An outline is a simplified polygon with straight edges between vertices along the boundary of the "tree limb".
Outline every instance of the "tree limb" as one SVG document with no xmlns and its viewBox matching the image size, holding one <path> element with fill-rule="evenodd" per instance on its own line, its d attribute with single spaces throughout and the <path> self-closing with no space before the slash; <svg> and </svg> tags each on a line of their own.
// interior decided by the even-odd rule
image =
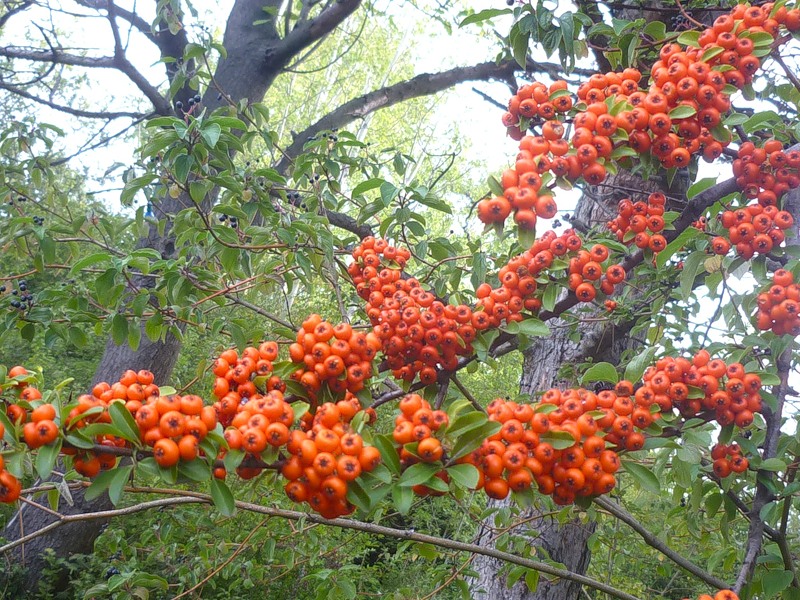
<svg viewBox="0 0 800 600">
<path fill-rule="evenodd" d="M 26 60 L 36 62 L 48 62 L 73 66 L 77 66 L 91 68 L 117 68 L 112 57 L 100 57 L 82 56 L 68 53 L 56 48 L 52 48 L 48 50 L 42 50 L 13 46 L 0 47 L 0 56 L 13 59 Z"/>
<path fill-rule="evenodd" d="M 113 0 L 108 0 L 107 7 L 107 15 L 114 39 L 114 66 L 128 77 L 151 102 L 156 113 L 160 115 L 167 115 L 171 114 L 171 105 L 164 97 L 134 66 L 127 58 L 124 48 L 122 44 L 118 26 L 116 22 L 116 8 Z"/>
<path fill-rule="evenodd" d="M 727 584 L 699 567 L 668 546 L 656 536 L 650 532 L 622 507 L 618 505 L 608 498 L 599 496 L 593 499 L 594 503 L 610 513 L 633 529 L 646 543 L 681 567 L 709 585 L 718 589 L 727 589 Z"/>
<path fill-rule="evenodd" d="M 487 62 L 465 67 L 457 67 L 444 72 L 421 74 L 411 79 L 364 94 L 341 105 L 297 135 L 293 143 L 286 148 L 284 156 L 275 168 L 283 174 L 288 168 L 292 158 L 300 154 L 306 142 L 322 131 L 336 129 L 380 109 L 389 107 L 406 100 L 436 93 L 465 81 L 477 80 L 500 79 L 515 71 L 517 62 L 510 60 L 501 63 Z"/>
<path fill-rule="evenodd" d="M 8 11 L 0 17 L 0 30 L 11 17 L 25 10 L 30 7 L 34 4 L 32 0 L 24 0 L 19 4 L 12 8 L 8 9 Z"/>
<path fill-rule="evenodd" d="M 145 114 L 125 111 L 89 111 L 73 108 L 69 106 L 58 104 L 34 95 L 19 87 L 0 81 L 0 88 L 20 97 L 24 98 L 43 105 L 58 111 L 78 117 L 86 118 L 112 120 L 122 118 L 140 119 L 147 116 Z"/>
<path fill-rule="evenodd" d="M 149 23 L 137 14 L 116 5 L 114 9 L 116 15 L 131 24 L 141 33 L 154 44 L 158 45 L 157 34 L 154 34 Z M 96 10 L 104 9 L 108 10 L 108 0 L 75 0 L 79 5 Z"/>
<path fill-rule="evenodd" d="M 309 522 L 327 526 L 360 531 L 374 535 L 431 544 L 440 547 L 462 552 L 486 555 L 508 563 L 514 564 L 558 578 L 577 582 L 587 587 L 604 592 L 610 596 L 622 600 L 639 600 L 637 597 L 585 576 L 538 561 L 531 560 L 492 548 L 488 548 L 473 544 L 417 533 L 412 530 L 402 530 L 347 518 L 326 519 L 314 513 L 280 509 L 242 501 L 234 501 L 238 509 L 288 520 Z M 172 497 L 144 502 L 123 508 L 73 515 L 65 515 L 41 529 L 0 547 L 0 553 L 4 553 L 13 548 L 48 531 L 55 529 L 67 523 L 112 518 L 168 506 L 194 503 L 205 504 L 214 504 L 210 495 L 182 490 L 151 488 L 125 488 L 127 492 L 167 494 Z"/>
<path fill-rule="evenodd" d="M 767 479 L 774 479 L 774 473 L 759 469 L 757 476 L 756 494 L 753 500 L 749 514 L 750 524 L 748 532 L 745 554 L 741 568 L 734 587 L 735 592 L 740 593 L 744 586 L 751 581 L 758 557 L 761 551 L 764 529 L 764 522 L 760 514 L 763 507 L 772 500 L 773 495 L 768 486 L 762 482 L 762 478 Z M 766 436 L 763 444 L 762 457 L 763 461 L 775 457 L 780 433 L 783 406 L 787 393 L 790 389 L 788 379 L 791 368 L 792 350 L 790 346 L 776 359 L 780 383 L 775 391 L 776 402 L 777 406 L 774 412 L 767 404 L 763 408 L 763 415 L 767 425 Z"/>
<path fill-rule="evenodd" d="M 280 64 L 281 68 L 287 64 L 289 60 L 304 48 L 315 41 L 320 39 L 331 32 L 361 5 L 362 0 L 341 0 L 324 10 L 315 18 L 301 22 L 284 38 L 278 44 L 268 47 L 265 54 L 266 62 Z"/>
</svg>

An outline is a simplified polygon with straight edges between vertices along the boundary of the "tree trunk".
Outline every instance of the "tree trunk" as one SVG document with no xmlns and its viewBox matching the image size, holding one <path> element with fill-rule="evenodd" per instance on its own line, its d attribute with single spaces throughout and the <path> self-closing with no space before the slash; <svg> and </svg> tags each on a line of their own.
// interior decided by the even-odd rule
<svg viewBox="0 0 800 600">
<path fill-rule="evenodd" d="M 549 322 L 552 330 L 549 336 L 539 339 L 525 352 L 520 388 L 522 393 L 533 394 L 555 387 L 565 388 L 576 385 L 574 381 L 561 377 L 559 373 L 564 365 L 577 365 L 590 359 L 617 364 L 629 341 L 630 324 L 609 325 L 606 321 L 583 322 L 578 327 L 579 335 L 577 343 L 569 338 L 569 329 L 563 320 L 557 319 Z M 585 574 L 591 559 L 587 541 L 595 529 L 596 524 L 583 518 L 575 518 L 563 525 L 550 515 L 526 523 L 511 534 L 527 536 L 535 548 L 544 550 L 543 555 L 563 564 L 574 573 Z M 580 584 L 567 581 L 550 581 L 541 576 L 536 591 L 529 591 L 523 578 L 508 590 L 501 562 L 485 556 L 478 556 L 472 564 L 478 575 L 469 582 L 472 595 L 477 600 L 501 598 L 505 600 L 574 600 L 580 597 Z M 606 222 L 615 214 L 617 202 L 622 198 L 631 196 L 631 190 L 640 190 L 645 198 L 650 192 L 665 188 L 656 181 L 645 181 L 622 170 L 616 177 L 609 177 L 605 183 L 588 191 L 579 201 L 572 221 L 575 226 L 584 227 Z M 483 524 L 477 536 L 477 543 L 493 547 L 492 516 Z M 547 506 L 537 506 L 526 510 L 519 516 L 523 519 L 551 511 Z M 489 503 L 493 506 L 508 506 L 508 501 Z"/>
</svg>

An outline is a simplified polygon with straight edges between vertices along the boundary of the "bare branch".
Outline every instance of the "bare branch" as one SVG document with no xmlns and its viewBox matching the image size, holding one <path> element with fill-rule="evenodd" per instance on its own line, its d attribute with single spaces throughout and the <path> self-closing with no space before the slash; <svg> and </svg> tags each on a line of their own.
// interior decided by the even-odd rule
<svg viewBox="0 0 800 600">
<path fill-rule="evenodd" d="M 773 478 L 774 474 L 768 471 L 758 470 L 756 493 L 749 514 L 750 521 L 744 558 L 734 589 L 739 594 L 743 588 L 751 579 L 759 555 L 762 547 L 764 524 L 760 514 L 762 508 L 772 499 L 772 493 L 767 485 L 761 482 L 761 478 Z M 775 456 L 780 430 L 783 404 L 789 387 L 788 376 L 790 369 L 792 351 L 790 347 L 780 355 L 777 360 L 778 371 L 781 381 L 775 392 L 777 406 L 774 413 L 769 406 L 764 406 L 764 417 L 767 424 L 766 437 L 763 444 L 762 459 L 766 460 Z"/>
<path fill-rule="evenodd" d="M 341 0 L 323 11 L 315 18 L 300 23 L 279 43 L 267 49 L 266 54 L 267 63 L 272 62 L 280 64 L 281 68 L 287 64 L 289 60 L 304 48 L 315 41 L 320 39 L 332 31 L 361 5 L 362 0 Z"/>
<path fill-rule="evenodd" d="M 326 130 L 336 129 L 380 109 L 389 107 L 406 100 L 437 93 L 464 81 L 496 79 L 500 79 L 514 72 L 516 65 L 515 61 L 506 61 L 499 64 L 490 62 L 464 67 L 458 67 L 440 73 L 422 74 L 408 80 L 374 91 L 353 99 L 335 109 L 297 135 L 293 143 L 286 148 L 284 156 L 276 167 L 279 172 L 285 172 L 289 166 L 291 158 L 300 154 L 305 143 L 320 132 Z"/>
<path fill-rule="evenodd" d="M 102 57 L 82 56 L 68 53 L 56 48 L 52 48 L 48 50 L 43 50 L 14 46 L 7 46 L 5 47 L 0 47 L 0 56 L 13 59 L 26 60 L 36 62 L 48 62 L 52 63 L 91 68 L 117 68 L 112 57 Z"/>
<path fill-rule="evenodd" d="M 417 533 L 412 530 L 403 530 L 345 518 L 326 519 L 314 513 L 280 509 L 248 502 L 234 501 L 238 509 L 288 520 L 309 522 L 326 526 L 365 532 L 374 535 L 431 544 L 440 547 L 462 552 L 485 555 L 559 578 L 577 582 L 589 588 L 604 592 L 611 597 L 623 600 L 639 600 L 639 598 L 591 578 L 546 563 L 525 558 L 493 548 Z M 70 522 L 95 520 L 127 515 L 163 507 L 186 504 L 214 504 L 210 495 L 182 490 L 151 488 L 125 488 L 127 492 L 167 494 L 171 497 L 144 502 L 123 508 L 73 515 L 66 515 L 46 526 L 17 540 L 0 547 L 1 554 L 36 537 Z"/>
<path fill-rule="evenodd" d="M 8 11 L 0 17 L 0 30 L 4 26 L 9 19 L 15 15 L 25 10 L 30 7 L 34 4 L 32 0 L 24 0 L 19 4 L 12 8 L 8 9 Z"/>
<path fill-rule="evenodd" d="M 162 115 L 168 115 L 172 112 L 170 103 L 164 97 L 133 65 L 127 58 L 121 40 L 118 26 L 116 22 L 116 8 L 113 0 L 108 0 L 107 9 L 108 20 L 111 27 L 114 38 L 115 47 L 114 56 L 114 66 L 128 77 L 143 93 L 153 105 L 156 113 Z"/>
<path fill-rule="evenodd" d="M 599 496 L 594 498 L 593 502 L 610 513 L 633 529 L 650 546 L 699 579 L 711 586 L 720 589 L 724 589 L 728 587 L 726 583 L 702 569 L 668 546 L 642 525 L 629 513 L 625 509 L 606 497 Z"/>
<path fill-rule="evenodd" d="M 156 36 L 153 32 L 150 24 L 137 14 L 116 5 L 114 9 L 116 15 L 132 25 L 153 43 L 158 45 L 158 41 Z M 104 9 L 108 10 L 108 0 L 75 0 L 79 5 L 97 10 Z"/>
<path fill-rule="evenodd" d="M 41 104 L 58 111 L 78 117 L 86 118 L 112 120 L 122 118 L 141 119 L 147 116 L 143 113 L 139 113 L 123 111 L 89 111 L 73 108 L 69 106 L 58 104 L 34 95 L 21 88 L 0 81 L 0 89 L 3 89 L 13 94 L 32 101 Z"/>
</svg>

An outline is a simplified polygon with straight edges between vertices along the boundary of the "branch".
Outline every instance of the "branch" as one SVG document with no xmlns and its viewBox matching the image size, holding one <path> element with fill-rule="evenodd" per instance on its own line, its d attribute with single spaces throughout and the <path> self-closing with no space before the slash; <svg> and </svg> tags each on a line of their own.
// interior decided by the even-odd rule
<svg viewBox="0 0 800 600">
<path fill-rule="evenodd" d="M 23 0 L 20 4 L 14 7 L 9 9 L 6 13 L 0 16 L 0 30 L 4 26 L 9 19 L 16 14 L 25 10 L 30 7 L 34 4 L 32 0 Z"/>
<path fill-rule="evenodd" d="M 657 537 L 646 529 L 629 513 L 622 507 L 605 497 L 599 496 L 594 498 L 593 502 L 626 524 L 639 534 L 645 543 L 664 555 L 678 565 L 712 587 L 719 589 L 724 589 L 728 587 L 726 583 L 705 571 L 669 547 Z"/>
<path fill-rule="evenodd" d="M 764 522 L 760 514 L 763 507 L 774 498 L 769 488 L 763 481 L 770 481 L 775 477 L 773 472 L 759 469 L 756 478 L 757 483 L 756 492 L 749 514 L 750 524 L 747 538 L 746 549 L 742 565 L 734 587 L 735 592 L 740 593 L 744 586 L 751 580 L 762 545 L 762 538 L 764 531 Z M 763 443 L 762 460 L 766 460 L 775 456 L 779 439 L 783 405 L 787 394 L 790 389 L 788 378 L 791 368 L 792 350 L 790 346 L 776 359 L 780 383 L 775 391 L 776 401 L 776 408 L 774 412 L 766 404 L 763 409 L 763 415 L 767 425 L 766 436 Z"/>
<path fill-rule="evenodd" d="M 317 514 L 269 507 L 249 502 L 235 501 L 236 507 L 242 510 L 289 520 L 315 523 L 321 525 L 364 532 L 369 534 L 429 544 L 457 551 L 484 555 L 559 578 L 577 582 L 587 587 L 601 591 L 612 597 L 622 600 L 641 600 L 636 597 L 588 577 L 538 561 L 531 560 L 491 548 L 487 548 L 474 544 L 447 539 L 355 520 L 342 518 L 326 519 Z M 153 488 L 126 488 L 127 492 L 168 494 L 174 497 L 144 502 L 124 508 L 73 515 L 66 515 L 39 530 L 0 547 L 0 553 L 4 553 L 11 549 L 36 537 L 70 522 L 87 521 L 97 519 L 105 519 L 132 514 L 162 507 L 181 504 L 214 504 L 210 495 L 181 490 Z"/>
<path fill-rule="evenodd" d="M 116 19 L 116 8 L 113 0 L 108 0 L 107 7 L 107 15 L 114 39 L 114 66 L 128 77 L 151 102 L 157 114 L 162 115 L 168 115 L 172 114 L 171 105 L 164 97 L 134 66 L 127 58 L 124 48 L 122 44 Z"/>
<path fill-rule="evenodd" d="M 320 13 L 316 18 L 300 23 L 276 45 L 267 48 L 265 55 L 267 63 L 273 63 L 283 68 L 297 53 L 310 44 L 320 39 L 331 32 L 361 5 L 362 0 L 340 0 Z"/>
<path fill-rule="evenodd" d="M 0 47 L 0 56 L 12 59 L 26 60 L 36 62 L 48 62 L 58 64 L 91 68 L 116 68 L 113 57 L 96 57 L 75 55 L 64 52 L 56 48 L 52 48 L 48 50 L 38 50 L 14 46 L 8 46 L 6 47 Z"/>
<path fill-rule="evenodd" d="M 464 67 L 457 67 L 443 72 L 428 74 L 421 74 L 411 79 L 373 91 L 351 100 L 335 109 L 297 135 L 292 144 L 285 149 L 284 156 L 275 168 L 283 174 L 288 168 L 293 157 L 300 154 L 305 143 L 322 131 L 340 128 L 357 119 L 362 118 L 375 111 L 386 108 L 410 99 L 437 93 L 462 82 L 476 80 L 500 79 L 514 72 L 517 66 L 515 61 L 511 60 L 498 64 L 490 62 Z"/>
<path fill-rule="evenodd" d="M 117 16 L 128 22 L 132 25 L 153 43 L 158 45 L 157 35 L 154 34 L 150 25 L 147 21 L 134 12 L 129 11 L 119 6 L 115 6 L 114 11 Z M 104 9 L 108 10 L 108 0 L 75 0 L 79 5 L 96 10 Z"/>
<path fill-rule="evenodd" d="M 89 111 L 73 108 L 69 106 L 58 104 L 34 95 L 19 87 L 0 81 L 0 89 L 3 89 L 13 94 L 43 105 L 58 111 L 78 117 L 86 118 L 112 120 L 122 118 L 129 118 L 137 120 L 147 117 L 147 115 L 140 113 L 121 111 Z"/>
</svg>

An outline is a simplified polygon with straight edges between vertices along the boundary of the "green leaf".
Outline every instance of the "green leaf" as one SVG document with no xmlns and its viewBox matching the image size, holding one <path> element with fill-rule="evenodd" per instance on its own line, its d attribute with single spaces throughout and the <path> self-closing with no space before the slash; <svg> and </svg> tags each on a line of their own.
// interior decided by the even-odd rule
<svg viewBox="0 0 800 600">
<path fill-rule="evenodd" d="M 455 439 L 473 429 L 480 427 L 488 421 L 486 414 L 480 411 L 471 411 L 461 415 L 450 423 L 445 433 L 448 438 Z"/>
<path fill-rule="evenodd" d="M 572 447 L 576 443 L 575 440 L 569 432 L 563 431 L 550 431 L 540 436 L 541 441 L 548 443 L 553 446 L 556 450 L 561 450 Z"/>
<path fill-rule="evenodd" d="M 631 360 L 626 367 L 625 372 L 625 379 L 634 383 L 638 382 L 646 369 L 652 362 L 657 351 L 657 347 L 649 347 L 646 351 L 637 353 Z"/>
<path fill-rule="evenodd" d="M 512 10 L 508 8 L 503 9 L 486 9 L 471 15 L 462 20 L 458 27 L 460 28 L 494 18 L 495 17 L 507 14 L 511 14 Z"/>
<path fill-rule="evenodd" d="M 113 341 L 117 346 L 127 341 L 128 331 L 128 320 L 122 315 L 117 312 L 112 319 L 111 332 Z"/>
<path fill-rule="evenodd" d="M 194 159 L 193 155 L 183 154 L 177 157 L 174 162 L 174 174 L 177 181 L 181 183 L 185 183 L 192 166 L 194 165 Z"/>
<path fill-rule="evenodd" d="M 209 481 L 211 474 L 211 470 L 207 462 L 197 459 L 189 462 L 181 461 L 178 466 L 178 474 L 192 481 L 199 482 Z"/>
<path fill-rule="evenodd" d="M 392 497 L 393 505 L 401 515 L 407 514 L 410 509 L 414 499 L 414 495 L 411 488 L 398 485 L 392 486 Z"/>
<path fill-rule="evenodd" d="M 140 434 L 139 429 L 131 412 L 127 409 L 122 401 L 114 401 L 109 405 L 108 409 L 112 424 L 122 433 L 121 437 L 138 446 L 140 442 Z"/>
<path fill-rule="evenodd" d="M 698 112 L 694 107 L 686 105 L 680 105 L 675 108 L 669 112 L 668 116 L 673 120 L 680 119 L 684 119 L 694 115 Z"/>
<path fill-rule="evenodd" d="M 40 447 L 37 454 L 35 464 L 36 471 L 40 479 L 44 480 L 48 478 L 51 474 L 63 443 L 60 438 L 51 444 Z"/>
<path fill-rule="evenodd" d="M 539 572 L 528 568 L 525 578 L 525 582 L 530 592 L 535 592 L 538 586 L 539 579 L 540 575 Z"/>
<path fill-rule="evenodd" d="M 84 495 L 87 500 L 92 500 L 99 497 L 101 495 L 108 489 L 115 476 L 117 469 L 112 469 L 102 472 L 93 480 L 91 484 L 86 490 Z"/>
<path fill-rule="evenodd" d="M 602 362 L 593 365 L 584 373 L 581 379 L 581 383 L 596 381 L 603 381 L 617 384 L 616 383 L 620 380 L 616 369 L 612 364 L 606 362 Z"/>
<path fill-rule="evenodd" d="M 373 437 L 372 443 L 380 451 L 383 463 L 395 476 L 400 476 L 402 468 L 400 462 L 398 453 L 391 435 L 387 434 L 379 435 Z"/>
<path fill-rule="evenodd" d="M 399 189 L 391 183 L 384 181 L 380 186 L 381 199 L 383 203 L 384 207 L 389 207 L 388 206 L 399 194 Z"/>
<path fill-rule="evenodd" d="M 410 487 L 415 485 L 427 483 L 442 469 L 441 465 L 431 464 L 421 462 L 413 465 L 406 470 L 399 479 L 398 485 L 405 487 Z"/>
<path fill-rule="evenodd" d="M 660 493 L 660 482 L 654 473 L 649 469 L 635 462 L 623 460 L 622 463 L 623 468 L 635 479 L 642 488 L 655 494 Z"/>
<path fill-rule="evenodd" d="M 680 276 L 680 284 L 681 296 L 684 301 L 688 300 L 692 293 L 694 286 L 696 277 L 704 270 L 704 262 L 708 255 L 701 251 L 695 251 L 687 257 L 684 262 L 683 269 Z"/>
<path fill-rule="evenodd" d="M 429 193 L 425 195 L 415 195 L 414 199 L 418 202 L 424 205 L 444 213 L 452 214 L 452 210 L 448 203 L 441 199 Z"/>
<path fill-rule="evenodd" d="M 223 516 L 232 516 L 235 512 L 235 503 L 234 498 L 229 488 L 224 481 L 215 478 L 210 481 L 210 489 L 212 498 L 215 506 Z"/>
<path fill-rule="evenodd" d="M 726 50 L 720 46 L 713 46 L 702 53 L 700 60 L 700 62 L 707 62 L 714 58 L 718 56 Z"/>
<path fill-rule="evenodd" d="M 473 255 L 472 264 L 472 271 L 470 280 L 474 289 L 477 289 L 485 281 L 487 269 L 486 258 L 486 252 L 477 252 Z"/>
<path fill-rule="evenodd" d="M 767 110 L 757 112 L 745 122 L 742 126 L 746 133 L 751 133 L 761 128 L 766 124 L 777 124 L 782 122 L 782 118 L 774 111 Z"/>
<path fill-rule="evenodd" d="M 518 64 L 524 69 L 526 66 L 526 62 L 530 35 L 529 31 L 524 33 L 520 31 L 519 27 L 514 27 L 511 31 L 509 38 L 513 55 Z"/>
<path fill-rule="evenodd" d="M 386 183 L 384 179 L 380 178 L 372 178 L 358 184 L 352 191 L 351 195 L 354 197 L 359 196 L 370 190 L 375 189 L 381 187 L 385 183 Z"/>
<path fill-rule="evenodd" d="M 101 252 L 97 253 L 91 254 L 75 262 L 69 271 L 69 275 L 72 276 L 79 272 L 83 269 L 96 264 L 110 261 L 111 255 L 105 252 Z"/>
<path fill-rule="evenodd" d="M 699 43 L 700 31 L 687 31 L 680 34 L 677 40 L 677 44 L 692 46 L 698 48 L 700 47 Z"/>
<path fill-rule="evenodd" d="M 550 282 L 545 287 L 542 299 L 542 308 L 547 311 L 551 311 L 554 309 L 560 288 L 554 283 Z"/>
<path fill-rule="evenodd" d="M 133 467 L 132 465 L 127 465 L 123 466 L 118 466 L 110 470 L 113 474 L 111 481 L 108 487 L 108 493 L 112 504 L 116 506 L 120 501 L 124 486 L 128 483 Z"/>
<path fill-rule="evenodd" d="M 770 458 L 765 460 L 758 466 L 759 470 L 763 470 L 777 472 L 781 472 L 786 470 L 787 464 L 782 460 L 778 458 Z"/>
<path fill-rule="evenodd" d="M 531 317 L 517 322 L 519 333 L 531 337 L 544 337 L 550 335 L 550 329 L 544 322 L 536 318 Z"/>
<path fill-rule="evenodd" d="M 642 33 L 651 37 L 656 41 L 665 39 L 666 34 L 666 26 L 663 22 L 659 21 L 651 21 L 643 28 Z"/>
<path fill-rule="evenodd" d="M 479 480 L 479 473 L 476 467 L 471 464 L 459 464 L 447 468 L 447 472 L 451 480 L 457 485 L 469 489 L 475 489 Z"/>
<path fill-rule="evenodd" d="M 450 459 L 457 459 L 468 454 L 479 447 L 480 447 L 484 440 L 501 429 L 502 425 L 495 421 L 488 421 L 479 427 L 465 432 L 458 437 L 450 454 Z"/>
<path fill-rule="evenodd" d="M 686 194 L 688 199 L 691 200 L 702 192 L 716 184 L 717 180 L 717 177 L 707 177 L 699 180 L 689 187 Z"/>
<path fill-rule="evenodd" d="M 766 572 L 761 580 L 763 592 L 765 598 L 773 598 L 780 592 L 784 590 L 790 585 L 793 580 L 793 575 L 792 571 L 780 570 Z"/>
<path fill-rule="evenodd" d="M 208 123 L 200 130 L 200 134 L 210 148 L 214 148 L 218 142 L 221 132 L 221 127 L 216 123 Z"/>
</svg>

